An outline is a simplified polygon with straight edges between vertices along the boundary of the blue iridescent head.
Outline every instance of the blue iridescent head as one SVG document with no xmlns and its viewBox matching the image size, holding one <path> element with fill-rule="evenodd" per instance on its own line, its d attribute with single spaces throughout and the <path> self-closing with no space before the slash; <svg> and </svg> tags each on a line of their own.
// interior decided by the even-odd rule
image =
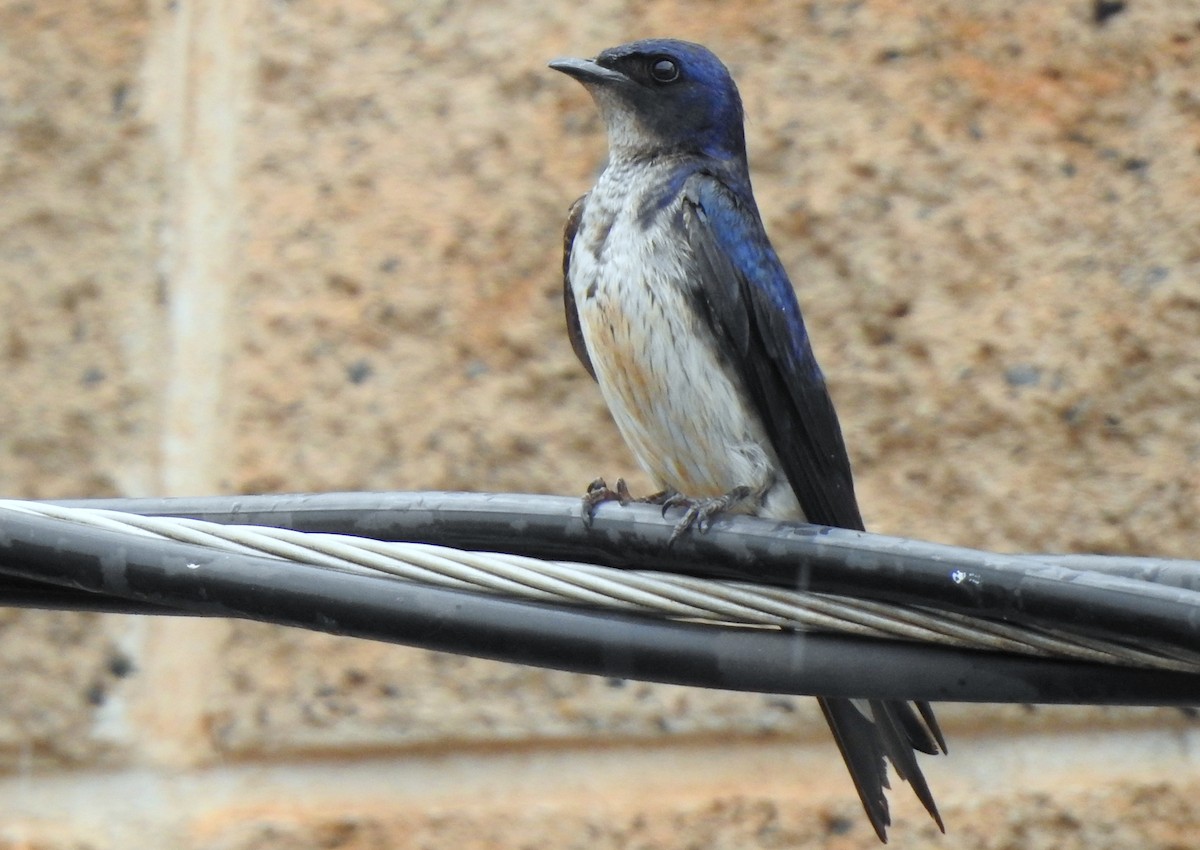
<svg viewBox="0 0 1200 850">
<path fill-rule="evenodd" d="M 735 83 L 723 63 L 703 45 L 671 39 L 647 39 L 606 49 L 593 59 L 560 59 L 550 63 L 550 67 L 572 76 L 586 87 L 598 105 L 608 132 L 610 150 L 614 159 L 653 156 L 668 153 L 695 153 L 722 159 L 745 158 L 742 104 Z"/>
</svg>

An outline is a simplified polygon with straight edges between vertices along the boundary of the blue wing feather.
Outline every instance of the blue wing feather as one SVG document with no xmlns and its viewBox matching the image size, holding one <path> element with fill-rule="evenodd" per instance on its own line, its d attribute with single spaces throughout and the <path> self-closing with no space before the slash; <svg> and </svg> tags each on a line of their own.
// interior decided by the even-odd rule
<svg viewBox="0 0 1200 850">
<path fill-rule="evenodd" d="M 684 215 L 688 237 L 698 269 L 695 293 L 699 308 L 727 352 L 732 352 L 734 367 L 764 423 L 777 456 L 809 522 L 853 529 L 864 528 L 855 495 L 850 465 L 837 416 L 820 369 L 814 357 L 792 286 L 765 234 L 756 207 L 711 174 L 697 173 L 685 185 Z"/>
</svg>

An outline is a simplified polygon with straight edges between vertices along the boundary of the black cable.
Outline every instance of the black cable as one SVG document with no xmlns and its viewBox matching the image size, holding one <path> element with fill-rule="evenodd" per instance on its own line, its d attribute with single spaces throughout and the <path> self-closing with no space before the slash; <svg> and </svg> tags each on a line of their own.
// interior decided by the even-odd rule
<svg viewBox="0 0 1200 850">
<path fill-rule="evenodd" d="M 0 574 L 0 607 L 42 609 L 80 612 L 152 615 L 188 615 L 190 612 L 132 600 L 50 584 L 45 581 Z"/>
<path fill-rule="evenodd" d="M 1190 705 L 1200 699 L 1200 675 L 1131 669 L 841 637 L 807 635 L 773 630 L 699 625 L 541 605 L 381 578 L 345 573 L 268 558 L 228 554 L 188 544 L 137 537 L 29 514 L 9 514 L 0 539 L 0 573 L 174 610 L 216 616 L 244 618 L 578 672 L 732 690 L 918 700 L 1163 705 Z"/>
<path fill-rule="evenodd" d="M 1140 559 L 1130 571 L 1135 577 L 1080 570 L 1032 559 L 838 529 L 736 516 L 718 518 L 707 533 L 689 533 L 667 548 L 673 524 L 651 506 L 602 504 L 590 529 L 580 519 L 580 500 L 553 496 L 425 492 L 421 493 L 352 493 L 222 497 L 189 499 L 97 500 L 58 503 L 78 507 L 100 507 L 158 516 L 187 516 L 218 522 L 276 526 L 491 551 L 745 581 L 938 608 L 1020 624 L 1195 651 L 1200 645 L 1200 571 L 1171 562 Z M 1166 579 L 1169 585 L 1144 579 L 1149 576 Z"/>
</svg>

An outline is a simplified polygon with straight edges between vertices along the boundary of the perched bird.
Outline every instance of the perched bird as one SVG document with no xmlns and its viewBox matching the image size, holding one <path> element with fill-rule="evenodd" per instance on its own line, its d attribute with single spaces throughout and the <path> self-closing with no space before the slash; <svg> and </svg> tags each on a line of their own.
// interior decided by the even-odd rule
<svg viewBox="0 0 1200 850">
<path fill-rule="evenodd" d="M 863 528 L 838 419 L 814 355 L 791 283 L 768 239 L 751 190 L 740 95 L 726 67 L 705 46 L 676 40 L 650 39 L 609 48 L 592 59 L 558 59 L 549 66 L 578 80 L 594 98 L 607 130 L 609 159 L 594 188 L 571 207 L 564 238 L 564 297 L 570 340 L 579 360 L 596 381 L 622 435 L 643 468 L 665 489 L 658 502 L 688 507 L 677 533 L 724 510 L 853 529 Z M 944 740 L 928 704 L 823 698 L 819 701 L 868 815 L 882 841 L 889 823 L 886 756 L 941 828 L 943 824 L 913 751 L 945 752 Z M 629 497 L 622 482 L 615 493 L 598 481 L 584 502 Z"/>
</svg>

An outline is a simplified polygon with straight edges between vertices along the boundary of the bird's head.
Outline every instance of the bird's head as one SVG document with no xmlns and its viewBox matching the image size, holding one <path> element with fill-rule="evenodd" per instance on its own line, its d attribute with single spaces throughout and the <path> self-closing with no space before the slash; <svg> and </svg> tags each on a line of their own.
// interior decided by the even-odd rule
<svg viewBox="0 0 1200 850">
<path fill-rule="evenodd" d="M 710 51 L 699 44 L 669 39 L 647 39 L 609 48 L 592 59 L 557 59 L 549 66 L 578 80 L 592 94 L 607 128 L 610 150 L 614 158 L 636 158 L 675 152 L 695 153 L 722 159 L 745 159 L 742 105 L 737 88 L 725 65 Z"/>
</svg>

